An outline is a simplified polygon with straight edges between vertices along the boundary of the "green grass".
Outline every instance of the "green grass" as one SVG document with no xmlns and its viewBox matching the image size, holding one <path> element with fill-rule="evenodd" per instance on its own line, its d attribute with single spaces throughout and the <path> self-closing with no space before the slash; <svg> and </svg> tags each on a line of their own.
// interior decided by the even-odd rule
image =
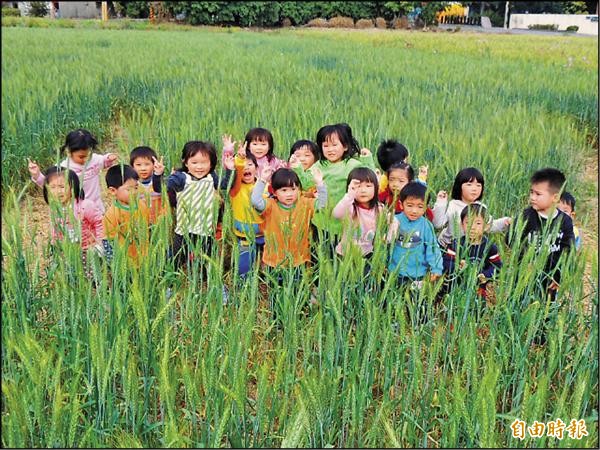
<svg viewBox="0 0 600 450">
<path fill-rule="evenodd" d="M 285 157 L 295 139 L 312 138 L 323 124 L 348 121 L 360 143 L 374 150 L 382 138 L 397 137 L 409 147 L 414 165 L 429 163 L 431 188 L 449 190 L 457 170 L 470 164 L 480 168 L 486 177 L 485 201 L 495 215 L 515 215 L 525 204 L 530 173 L 543 166 L 557 166 L 568 174 L 569 191 L 590 195 L 581 178 L 583 156 L 590 154 L 590 135 L 597 134 L 597 38 L 491 36 L 388 32 L 276 31 L 267 33 L 194 31 L 175 32 L 18 28 L 2 28 L 2 169 L 3 201 L 2 362 L 2 445 L 14 447 L 40 446 L 315 446 L 502 446 L 597 447 L 598 439 L 597 277 L 583 283 L 585 263 L 597 274 L 597 250 L 591 247 L 568 263 L 558 310 L 552 309 L 536 292 L 531 276 L 542 264 L 526 258 L 520 266 L 505 248 L 495 307 L 485 309 L 476 324 L 474 282 L 454 291 L 436 310 L 431 304 L 436 286 L 427 286 L 420 295 L 435 319 L 417 328 L 404 308 L 413 301 L 387 282 L 383 291 L 368 291 L 356 273 L 357 259 L 323 261 L 298 282 L 287 276 L 279 289 L 257 271 L 243 284 L 227 269 L 232 263 L 229 248 L 216 249 L 209 261 L 197 262 L 188 280 L 176 273 L 164 257 L 169 236 L 168 225 L 155 232 L 151 255 L 137 271 L 127 271 L 124 253 L 117 251 L 112 267 L 96 266 L 96 288 L 84 277 L 76 249 L 65 245 L 55 258 L 42 261 L 29 244 L 38 231 L 27 223 L 27 200 L 18 208 L 16 198 L 27 178 L 26 157 L 35 157 L 44 167 L 59 159 L 57 152 L 67 130 L 84 126 L 99 135 L 102 151 L 109 142 L 124 156 L 136 145 L 149 145 L 165 156 L 167 170 L 178 162 L 185 141 L 204 138 L 218 144 L 224 132 L 240 138 L 252 126 L 265 126 L 274 132 L 276 154 Z M 515 418 L 532 421 L 586 419 L 589 436 L 582 439 L 512 439 L 509 426 Z M 552 325 L 544 349 L 532 349 L 531 341 L 547 315 Z M 220 304 L 223 280 L 231 289 L 231 305 Z M 375 271 L 384 273 L 385 248 L 378 248 Z M 209 264 L 207 284 L 198 279 L 198 264 Z M 281 305 L 280 326 L 272 318 L 269 304 Z M 311 285 L 315 285 L 319 305 L 310 306 Z M 165 290 L 176 285 L 176 296 L 166 300 Z M 486 339 L 478 334 L 478 328 L 490 329 Z"/>
</svg>

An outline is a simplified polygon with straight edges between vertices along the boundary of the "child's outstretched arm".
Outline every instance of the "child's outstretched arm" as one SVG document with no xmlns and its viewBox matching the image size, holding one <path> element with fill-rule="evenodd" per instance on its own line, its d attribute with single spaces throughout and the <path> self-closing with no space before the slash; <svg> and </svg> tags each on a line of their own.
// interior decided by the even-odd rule
<svg viewBox="0 0 600 450">
<path fill-rule="evenodd" d="M 102 163 L 104 168 L 108 168 L 115 164 L 116 163 L 118 159 L 118 155 L 114 153 L 109 153 L 104 155 L 100 155 L 102 158 Z"/>
<path fill-rule="evenodd" d="M 251 196 L 251 203 L 254 208 L 260 213 L 261 213 L 265 210 L 267 205 L 266 200 L 263 196 L 266 186 L 270 179 L 272 173 L 272 169 L 267 165 L 263 170 L 252 191 Z"/>
<path fill-rule="evenodd" d="M 454 243 L 450 243 L 447 248 L 445 252 L 443 252 L 443 272 L 448 274 L 454 272 L 455 268 L 456 258 L 456 252 L 454 248 Z"/>
<path fill-rule="evenodd" d="M 42 186 L 43 186 L 45 179 L 45 177 L 41 171 L 37 162 L 28 158 L 27 159 L 28 165 L 28 169 L 30 173 L 32 181 L 34 181 L 37 185 Z"/>
<path fill-rule="evenodd" d="M 316 185 L 317 192 L 317 196 L 315 202 L 315 206 L 317 210 L 324 209 L 327 203 L 328 195 L 326 186 L 324 182 L 323 175 L 319 168 L 315 168 L 312 172 L 314 181 Z"/>
<path fill-rule="evenodd" d="M 355 197 L 356 188 L 360 185 L 360 181 L 352 179 L 348 187 L 347 192 L 337 204 L 333 209 L 332 214 L 333 217 L 340 220 L 347 216 L 351 214 L 354 201 Z"/>
<path fill-rule="evenodd" d="M 490 232 L 502 232 L 506 231 L 512 222 L 512 218 L 510 217 L 504 217 L 497 219 L 493 220 L 490 228 Z"/>
<path fill-rule="evenodd" d="M 431 224 L 427 222 L 426 226 L 424 239 L 425 245 L 425 258 L 428 266 L 431 272 L 431 280 L 434 281 L 438 279 L 443 273 L 443 265 L 441 251 Z"/>
<path fill-rule="evenodd" d="M 154 164 L 154 169 L 153 173 L 152 180 L 153 191 L 157 193 L 161 193 L 162 187 L 162 179 L 164 172 L 164 167 L 163 156 L 158 161 L 156 158 L 152 157 Z"/>
<path fill-rule="evenodd" d="M 439 191 L 437 195 L 436 201 L 432 210 L 433 214 L 433 218 L 432 222 L 435 228 L 439 229 L 443 227 L 447 224 L 448 220 L 447 212 L 448 202 L 448 196 L 446 191 Z"/>
</svg>

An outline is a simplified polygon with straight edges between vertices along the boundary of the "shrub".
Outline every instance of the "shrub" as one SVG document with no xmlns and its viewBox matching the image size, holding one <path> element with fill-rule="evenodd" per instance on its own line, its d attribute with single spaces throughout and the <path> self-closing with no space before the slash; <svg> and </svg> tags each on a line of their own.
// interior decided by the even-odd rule
<svg viewBox="0 0 600 450">
<path fill-rule="evenodd" d="M 387 24 L 385 19 L 381 17 L 377 17 L 375 20 L 375 26 L 378 28 L 383 29 L 387 28 Z"/>
<path fill-rule="evenodd" d="M 317 27 L 324 28 L 329 27 L 329 24 L 327 20 L 322 18 L 317 18 L 309 21 L 307 24 L 308 27 Z"/>
<path fill-rule="evenodd" d="M 355 26 L 360 29 L 373 28 L 374 26 L 373 20 L 369 19 L 360 19 L 356 22 Z"/>
<path fill-rule="evenodd" d="M 532 24 L 534 25 L 529 25 L 528 28 L 534 30 L 542 30 L 557 31 L 558 29 L 558 25 L 554 24 Z"/>
<path fill-rule="evenodd" d="M 19 9 L 17 8 L 1 7 L 2 12 L 2 16 L 5 17 L 17 17 L 21 15 Z"/>
<path fill-rule="evenodd" d="M 30 4 L 30 8 L 28 14 L 29 16 L 34 17 L 43 17 L 47 15 L 48 13 L 48 8 L 46 2 L 31 2 Z"/>
<path fill-rule="evenodd" d="M 340 16 L 336 16 L 331 18 L 328 22 L 330 27 L 337 28 L 354 28 L 354 20 L 350 17 Z"/>
<path fill-rule="evenodd" d="M 408 29 L 409 27 L 409 22 L 407 17 L 406 16 L 402 16 L 402 17 L 394 19 L 392 22 L 392 28 L 397 29 Z"/>
<path fill-rule="evenodd" d="M 570 26 L 569 25 L 566 29 L 567 32 L 577 32 L 579 28 L 578 26 L 574 25 Z"/>
</svg>

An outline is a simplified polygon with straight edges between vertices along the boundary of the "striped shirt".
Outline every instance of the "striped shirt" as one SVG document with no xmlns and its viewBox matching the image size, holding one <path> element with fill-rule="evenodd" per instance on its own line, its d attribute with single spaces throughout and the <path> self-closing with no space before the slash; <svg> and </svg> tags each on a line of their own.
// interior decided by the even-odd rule
<svg viewBox="0 0 600 450">
<path fill-rule="evenodd" d="M 215 209 L 216 192 L 214 184 L 214 180 L 212 176 L 207 176 L 201 179 L 196 179 L 189 174 L 184 172 L 177 172 L 185 176 L 185 183 L 182 190 L 176 192 L 176 199 L 177 203 L 176 212 L 176 224 L 175 233 L 180 235 L 189 234 L 187 233 L 203 236 L 212 236 L 215 230 L 215 226 L 214 222 L 216 218 Z"/>
</svg>

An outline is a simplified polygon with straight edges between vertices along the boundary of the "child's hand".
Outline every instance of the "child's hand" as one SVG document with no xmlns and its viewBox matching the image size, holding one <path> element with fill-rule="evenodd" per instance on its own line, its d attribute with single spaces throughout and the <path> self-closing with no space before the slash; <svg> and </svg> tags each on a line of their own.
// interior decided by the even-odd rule
<svg viewBox="0 0 600 450">
<path fill-rule="evenodd" d="M 152 157 L 152 159 L 154 163 L 154 174 L 158 176 L 164 175 L 163 174 L 165 169 L 164 164 L 164 160 L 162 156 L 161 156 L 160 160 L 158 160 L 154 157 Z"/>
<path fill-rule="evenodd" d="M 347 193 L 354 199 L 356 194 L 356 191 L 360 184 L 360 181 L 356 179 L 352 179 L 349 184 L 348 187 Z"/>
<path fill-rule="evenodd" d="M 548 290 L 555 291 L 557 291 L 559 289 L 560 285 L 554 280 L 553 279 L 550 285 L 549 284 Z"/>
<path fill-rule="evenodd" d="M 478 279 L 480 284 L 484 284 L 487 280 L 487 278 L 483 273 L 479 273 L 477 276 Z"/>
<path fill-rule="evenodd" d="M 36 162 L 31 160 L 27 157 L 28 165 L 28 169 L 32 178 L 36 180 L 39 176 L 41 172 L 39 166 Z"/>
<path fill-rule="evenodd" d="M 266 183 L 269 183 L 272 175 L 273 171 L 270 166 L 266 165 L 262 170 L 260 175 L 260 179 Z"/>
<path fill-rule="evenodd" d="M 316 186 L 322 186 L 324 182 L 323 177 L 321 170 L 316 167 L 312 169 L 312 173 Z"/>
<path fill-rule="evenodd" d="M 466 265 L 466 261 L 464 260 L 465 259 L 461 260 L 459 264 L 459 268 L 460 270 L 464 269 Z"/>
<path fill-rule="evenodd" d="M 238 144 L 238 150 L 237 154 L 239 158 L 244 159 L 246 158 L 246 153 L 247 143 L 245 140 L 243 144 Z"/>
<path fill-rule="evenodd" d="M 425 166 L 420 166 L 419 169 L 418 178 L 423 181 L 424 181 L 427 179 L 428 175 L 428 165 L 423 165 Z"/>
<path fill-rule="evenodd" d="M 236 141 L 232 141 L 232 136 L 230 135 L 225 134 L 222 136 L 223 148 L 224 152 L 230 153 L 229 152 L 233 153 L 235 142 Z"/>
<path fill-rule="evenodd" d="M 442 201 L 446 201 L 448 197 L 448 196 L 447 192 L 442 190 L 437 193 L 437 200 Z"/>
<path fill-rule="evenodd" d="M 430 276 L 430 280 L 431 282 L 435 282 L 442 276 L 439 274 L 435 274 L 431 273 Z"/>
<path fill-rule="evenodd" d="M 360 156 L 362 156 L 366 157 L 371 155 L 371 151 L 367 148 L 362 148 L 360 151 Z"/>
<path fill-rule="evenodd" d="M 235 170 L 235 166 L 234 157 L 232 154 L 224 154 L 223 159 L 223 164 L 225 168 L 232 171 Z"/>
<path fill-rule="evenodd" d="M 298 158 L 294 153 L 290 158 L 289 160 L 289 164 L 291 168 L 298 168 L 301 164 Z"/>
<path fill-rule="evenodd" d="M 110 164 L 114 164 L 117 161 L 119 157 L 117 154 L 113 153 L 109 153 L 106 155 L 106 159 Z"/>
<path fill-rule="evenodd" d="M 504 222 L 507 227 L 511 225 L 513 221 L 514 220 L 510 217 L 506 217 L 504 220 Z"/>
</svg>

